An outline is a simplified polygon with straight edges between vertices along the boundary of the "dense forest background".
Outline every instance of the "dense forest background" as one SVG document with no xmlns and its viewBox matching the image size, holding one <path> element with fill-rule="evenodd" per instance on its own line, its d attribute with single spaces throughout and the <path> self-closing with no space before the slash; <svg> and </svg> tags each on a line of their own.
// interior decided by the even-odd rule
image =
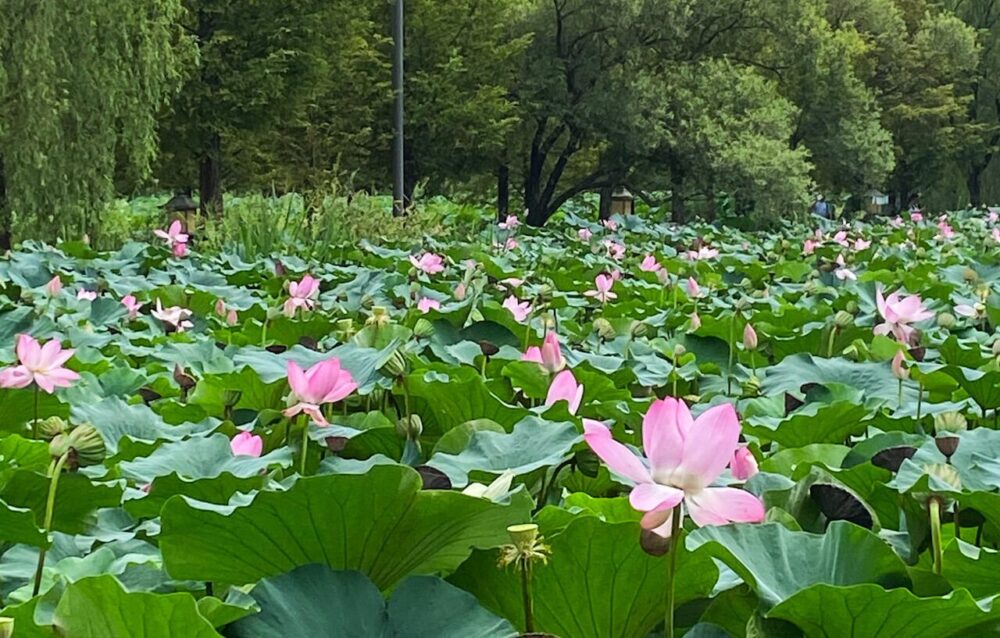
<svg viewBox="0 0 1000 638">
<path fill-rule="evenodd" d="M 870 189 L 883 190 L 899 208 L 919 197 L 925 207 L 944 209 L 1000 200 L 1000 172 L 993 158 L 1000 146 L 1000 1 L 982 0 L 408 0 L 406 4 L 407 191 L 469 201 L 495 201 L 499 193 L 510 192 L 510 210 L 526 209 L 528 222 L 539 226 L 575 195 L 624 185 L 636 192 L 662 194 L 675 220 L 712 212 L 723 198 L 740 213 L 771 220 L 804 209 L 815 192 L 851 207 Z M 84 231 L 101 205 L 115 196 L 191 189 L 214 214 L 222 213 L 222 192 L 306 192 L 336 184 L 343 191 L 391 191 L 391 0 L 0 0 L 0 208 L 4 235 L 39 235 L 70 218 Z"/>
</svg>

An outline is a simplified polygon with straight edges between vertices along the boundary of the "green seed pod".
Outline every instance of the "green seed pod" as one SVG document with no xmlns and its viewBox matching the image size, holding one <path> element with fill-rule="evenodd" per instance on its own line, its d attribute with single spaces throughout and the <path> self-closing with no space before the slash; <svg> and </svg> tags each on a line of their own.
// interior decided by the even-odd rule
<svg viewBox="0 0 1000 638">
<path fill-rule="evenodd" d="M 615 338 L 617 334 L 611 323 L 607 319 L 601 318 L 596 318 L 593 323 L 593 327 L 600 337 L 605 340 L 611 340 Z"/>
<path fill-rule="evenodd" d="M 405 374 L 407 366 L 406 360 L 402 353 L 397 349 L 395 349 L 388 360 L 381 368 L 382 373 L 390 377 L 396 378 L 401 377 Z"/>
<path fill-rule="evenodd" d="M 979 277 L 978 273 L 974 270 L 972 268 L 966 267 L 963 272 L 963 279 L 967 282 L 971 283 L 977 281 Z"/>
<path fill-rule="evenodd" d="M 857 315 L 859 311 L 859 306 L 857 302 L 851 299 L 846 305 L 846 311 L 853 315 Z"/>
<path fill-rule="evenodd" d="M 951 329 L 955 327 L 956 323 L 956 318 L 952 313 L 944 312 L 939 314 L 937 318 L 937 324 L 940 328 L 947 329 Z"/>
<path fill-rule="evenodd" d="M 103 439 L 99 432 L 89 423 L 75 427 L 69 434 L 70 444 L 77 454 L 77 467 L 83 467 L 97 465 L 103 462 L 106 455 L 106 447 Z"/>
<path fill-rule="evenodd" d="M 961 479 L 957 471 L 953 466 L 942 463 L 926 464 L 923 469 L 929 478 L 929 492 L 914 492 L 913 497 L 925 505 L 933 496 L 942 500 L 942 504 L 945 509 L 950 507 L 952 500 L 946 496 L 953 491 L 958 491 L 962 489 Z"/>
<path fill-rule="evenodd" d="M 371 295 L 366 293 L 362 297 L 360 303 L 361 307 L 366 310 L 372 310 L 374 306 L 374 299 Z"/>
<path fill-rule="evenodd" d="M 854 323 L 854 319 L 853 315 L 846 311 L 842 310 L 837 312 L 834 318 L 835 325 L 839 328 L 846 328 Z"/>
<path fill-rule="evenodd" d="M 418 318 L 413 329 L 414 335 L 418 338 L 429 338 L 435 331 L 433 324 L 425 318 Z"/>
<path fill-rule="evenodd" d="M 752 375 L 743 385 L 742 390 L 743 397 L 748 398 L 756 397 L 760 395 L 761 385 L 761 381 L 756 375 Z"/>
<path fill-rule="evenodd" d="M 407 438 L 411 440 L 418 440 L 423 430 L 422 421 L 419 415 L 413 414 L 408 419 L 404 417 L 398 420 L 396 424 L 396 431 L 399 436 L 403 438 Z"/>
<path fill-rule="evenodd" d="M 634 321 L 631 325 L 631 333 L 633 337 L 641 337 L 648 333 L 648 325 L 640 321 Z"/>
<path fill-rule="evenodd" d="M 66 421 L 59 417 L 54 416 L 45 419 L 39 422 L 39 433 L 44 440 L 51 440 L 56 436 L 69 430 L 70 426 Z"/>
</svg>

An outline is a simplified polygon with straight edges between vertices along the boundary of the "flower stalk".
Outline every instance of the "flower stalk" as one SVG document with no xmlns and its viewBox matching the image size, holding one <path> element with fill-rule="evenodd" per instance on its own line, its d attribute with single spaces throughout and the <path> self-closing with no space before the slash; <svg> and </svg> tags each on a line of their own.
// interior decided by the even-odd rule
<svg viewBox="0 0 1000 638">
<path fill-rule="evenodd" d="M 938 575 L 942 575 L 943 563 L 942 529 L 941 528 L 941 508 L 942 502 L 941 498 L 935 495 L 930 497 L 928 504 L 931 532 L 933 564 L 933 572 Z"/>
<path fill-rule="evenodd" d="M 44 532 L 47 538 L 50 532 L 54 515 L 55 501 L 60 477 L 63 469 L 73 451 L 72 449 L 65 451 L 50 467 L 50 483 L 47 497 L 44 524 Z M 40 591 L 46 555 L 46 548 L 42 547 L 39 552 L 34 579 L 32 597 L 37 596 Z"/>
<path fill-rule="evenodd" d="M 665 638 L 674 638 L 675 579 L 676 575 L 677 555 L 681 549 L 681 524 L 683 516 L 682 504 L 678 504 L 672 510 L 671 535 L 671 545 L 668 552 L 667 571 L 667 579 L 665 595 L 665 615 L 664 634 Z"/>
</svg>

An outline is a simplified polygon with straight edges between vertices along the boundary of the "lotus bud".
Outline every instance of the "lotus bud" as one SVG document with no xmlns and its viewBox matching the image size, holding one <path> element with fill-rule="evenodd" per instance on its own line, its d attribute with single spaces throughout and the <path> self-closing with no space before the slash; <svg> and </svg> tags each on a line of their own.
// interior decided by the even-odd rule
<svg viewBox="0 0 1000 638">
<path fill-rule="evenodd" d="M 687 351 L 684 345 L 680 344 L 675 344 L 673 351 L 673 357 L 675 361 L 684 355 Z"/>
<path fill-rule="evenodd" d="M 909 370 L 904 367 L 903 365 L 905 358 L 903 353 L 900 349 L 894 356 L 891 363 L 891 369 L 894 377 L 901 381 L 909 378 Z"/>
<path fill-rule="evenodd" d="M 836 327 L 842 329 L 851 326 L 854 321 L 854 317 L 848 312 L 844 310 L 836 312 L 834 319 L 834 323 Z"/>
<path fill-rule="evenodd" d="M 944 312 L 939 314 L 937 318 L 937 325 L 941 328 L 950 330 L 954 328 L 956 324 L 956 319 L 954 315 L 948 312 Z"/>
<path fill-rule="evenodd" d="M 958 412 L 942 412 L 934 416 L 934 428 L 936 434 L 957 434 L 967 429 L 967 421 L 964 415 Z"/>
<path fill-rule="evenodd" d="M 936 479 L 956 491 L 960 491 L 962 488 L 961 478 L 957 470 L 951 465 L 936 463 L 938 464 L 929 464 L 924 467 L 926 474 L 934 479 Z"/>
<path fill-rule="evenodd" d="M 853 315 L 857 315 L 859 311 L 859 306 L 857 302 L 853 300 L 849 300 L 845 308 L 847 312 Z"/>
<path fill-rule="evenodd" d="M 405 374 L 407 367 L 406 359 L 400 351 L 396 348 L 381 369 L 382 373 L 390 377 L 397 378 L 401 377 Z"/>
<path fill-rule="evenodd" d="M 749 308 L 751 304 L 750 300 L 746 297 L 740 297 L 735 303 L 736 310 L 741 312 L 745 311 Z"/>
<path fill-rule="evenodd" d="M 971 283 L 976 281 L 979 277 L 977 272 L 970 267 L 966 267 L 963 272 L 963 278 L 966 282 Z"/>
<path fill-rule="evenodd" d="M 55 416 L 44 419 L 39 422 L 39 433 L 44 440 L 51 440 L 58 435 L 67 431 L 70 427 L 66 421 L 59 417 Z"/>
<path fill-rule="evenodd" d="M 614 339 L 617 335 L 616 331 L 608 320 L 602 317 L 594 320 L 593 325 L 594 328 L 600 337 L 605 341 Z"/>
<path fill-rule="evenodd" d="M 697 312 L 692 312 L 689 317 L 689 332 L 695 332 L 701 327 L 702 323 L 700 317 Z"/>
<path fill-rule="evenodd" d="M 750 323 L 746 323 L 743 334 L 743 344 L 746 349 L 750 351 L 756 350 L 758 346 L 758 335 Z"/>
<path fill-rule="evenodd" d="M 760 379 L 755 375 L 751 375 L 747 381 L 743 384 L 742 389 L 743 397 L 748 398 L 756 397 L 760 395 L 761 387 L 762 384 Z"/>
<path fill-rule="evenodd" d="M 367 293 L 366 293 L 361 296 L 360 305 L 362 309 L 369 310 L 373 309 L 375 301 L 373 296 Z"/>
<path fill-rule="evenodd" d="M 631 335 L 634 337 L 641 337 L 648 333 L 648 325 L 640 321 L 633 321 L 631 325 Z"/>
<path fill-rule="evenodd" d="M 423 431 L 422 421 L 419 415 L 411 414 L 408 418 L 404 417 L 398 420 L 396 424 L 396 431 L 399 436 L 405 438 L 412 440 L 418 440 Z"/>
<path fill-rule="evenodd" d="M 422 285 L 418 282 L 415 281 L 410 283 L 409 288 L 410 295 L 414 297 L 418 296 L 422 289 Z"/>
</svg>

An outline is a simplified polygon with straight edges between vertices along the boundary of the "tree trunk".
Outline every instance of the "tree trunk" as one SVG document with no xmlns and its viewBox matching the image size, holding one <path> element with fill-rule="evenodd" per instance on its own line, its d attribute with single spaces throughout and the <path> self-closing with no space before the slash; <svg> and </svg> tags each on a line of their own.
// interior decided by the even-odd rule
<svg viewBox="0 0 1000 638">
<path fill-rule="evenodd" d="M 966 178 L 966 182 L 969 194 L 969 201 L 973 207 L 979 207 L 982 203 L 982 175 L 986 167 L 985 165 L 975 164 L 969 170 Z"/>
<path fill-rule="evenodd" d="M 0 250 L 6 251 L 10 249 L 12 243 L 11 239 L 10 218 L 7 208 L 7 196 L 5 172 L 3 159 L 0 155 Z"/>
<path fill-rule="evenodd" d="M 205 146 L 200 161 L 200 203 L 201 211 L 206 215 L 214 215 L 221 216 L 224 210 L 223 199 L 222 166 L 222 147 L 220 134 L 216 132 L 210 134 L 205 142 Z"/>
<path fill-rule="evenodd" d="M 602 187 L 599 191 L 600 196 L 599 205 L 599 219 L 602 221 L 609 219 L 612 213 L 612 199 L 613 189 L 610 187 Z"/>
<path fill-rule="evenodd" d="M 497 175 L 497 219 L 498 223 L 503 222 L 509 214 L 509 201 L 510 197 L 509 186 L 509 167 L 505 164 L 498 166 Z"/>
</svg>

